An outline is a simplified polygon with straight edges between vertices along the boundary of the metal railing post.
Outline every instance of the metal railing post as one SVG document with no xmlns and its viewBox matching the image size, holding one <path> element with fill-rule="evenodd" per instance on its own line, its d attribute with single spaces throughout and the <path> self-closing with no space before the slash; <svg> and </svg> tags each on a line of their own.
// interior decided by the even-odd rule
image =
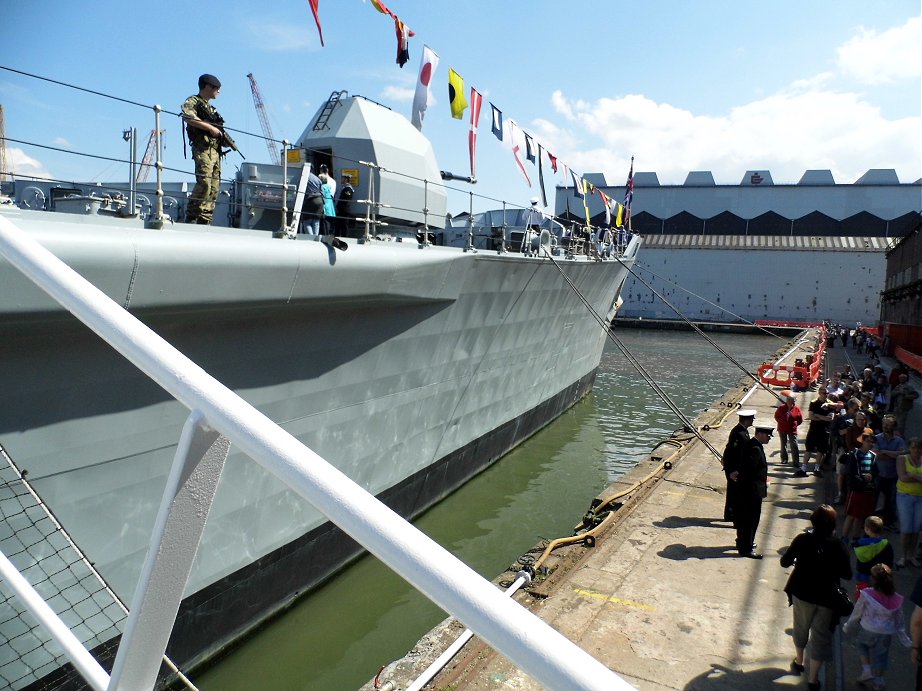
<svg viewBox="0 0 922 691">
<path fill-rule="evenodd" d="M 423 179 L 424 187 L 424 205 L 422 210 L 423 212 L 423 238 L 420 247 L 424 247 L 429 245 L 428 234 L 428 216 L 430 210 L 428 204 L 428 187 L 429 183 L 428 179 Z"/>
<path fill-rule="evenodd" d="M 109 691 L 124 691 L 153 688 L 182 597 L 229 450 L 230 442 L 216 431 L 208 428 L 203 413 L 193 409 L 184 426 L 156 520 L 148 551 L 131 605 L 112 672 Z"/>
<path fill-rule="evenodd" d="M 469 200 L 468 221 L 467 225 L 468 229 L 466 244 L 464 250 L 465 252 L 474 251 L 473 236 L 473 193 L 469 191 Z"/>
<path fill-rule="evenodd" d="M 368 198 L 365 202 L 366 210 L 364 224 L 364 235 L 362 241 L 368 243 L 371 239 L 371 229 L 376 221 L 376 215 L 372 208 L 374 201 L 374 178 L 376 166 L 372 163 L 364 162 L 368 167 Z"/>
<path fill-rule="evenodd" d="M 155 115 L 156 169 L 156 202 L 154 212 L 148 220 L 146 224 L 148 228 L 162 229 L 164 223 L 163 214 L 163 202 L 162 173 L 163 169 L 162 154 L 162 143 L 160 125 L 160 114 L 162 109 L 158 104 L 153 107 Z"/>
<path fill-rule="evenodd" d="M 506 235 L 507 231 L 506 214 L 507 210 L 506 206 L 506 202 L 507 201 L 503 200 L 502 205 L 502 215 L 501 234 L 502 232 L 501 240 L 500 253 L 502 254 L 506 253 Z"/>
<path fill-rule="evenodd" d="M 286 237 L 288 229 L 288 205 L 287 207 L 289 186 L 288 179 L 288 159 L 287 152 L 289 144 L 289 140 L 283 139 L 282 166 L 282 191 L 281 214 L 281 224 L 278 233 L 278 237 Z"/>
<path fill-rule="evenodd" d="M 97 661 L 87 650 L 82 643 L 74 634 L 2 552 L 0 552 L 0 578 L 15 594 L 28 610 L 62 648 L 66 656 L 82 676 L 95 691 L 106 691 L 110 677 Z"/>
</svg>

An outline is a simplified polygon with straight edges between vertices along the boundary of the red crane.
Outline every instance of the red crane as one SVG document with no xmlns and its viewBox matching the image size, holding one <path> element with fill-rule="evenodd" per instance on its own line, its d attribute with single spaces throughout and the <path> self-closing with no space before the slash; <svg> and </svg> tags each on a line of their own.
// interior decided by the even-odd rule
<svg viewBox="0 0 922 691">
<path fill-rule="evenodd" d="M 0 104 L 0 181 L 9 179 L 12 171 L 8 169 L 8 162 L 6 146 L 3 106 Z"/>
<path fill-rule="evenodd" d="M 145 152 L 136 174 L 135 183 L 142 183 L 146 181 L 153 166 L 152 164 L 156 146 L 156 130 L 152 129 L 149 138 Z M 160 130 L 161 138 L 165 134 L 165 130 Z"/>
<path fill-rule="evenodd" d="M 252 73 L 248 73 L 247 78 L 249 79 L 254 102 L 265 140 L 270 156 L 270 160 L 276 165 L 281 165 L 281 157 L 270 126 L 262 96 L 256 81 Z"/>
</svg>

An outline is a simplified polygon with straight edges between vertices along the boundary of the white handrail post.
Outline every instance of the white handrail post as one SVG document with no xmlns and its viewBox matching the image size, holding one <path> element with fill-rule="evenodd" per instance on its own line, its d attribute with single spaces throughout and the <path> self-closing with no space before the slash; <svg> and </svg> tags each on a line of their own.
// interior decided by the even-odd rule
<svg viewBox="0 0 922 691">
<path fill-rule="evenodd" d="M 160 114 L 162 110 L 158 104 L 153 106 L 155 118 L 156 165 L 156 204 L 152 216 L 147 219 L 146 227 L 154 229 L 162 229 L 164 224 L 163 211 L 163 198 L 164 194 L 162 186 L 162 175 L 163 171 L 162 152 L 162 144 L 160 124 Z"/>
<path fill-rule="evenodd" d="M 288 229 L 288 205 L 287 207 L 289 186 L 288 179 L 288 158 L 287 153 L 289 141 L 284 138 L 283 143 L 282 172 L 282 192 L 281 215 L 281 222 L 277 237 L 286 237 Z"/>
<path fill-rule="evenodd" d="M 41 625 L 62 648 L 67 657 L 82 676 L 95 691 L 105 691 L 110 677 L 67 626 L 4 554 L 0 551 L 0 577 Z"/>
<path fill-rule="evenodd" d="M 194 409 L 187 419 L 179 442 L 156 521 L 149 548 L 118 650 L 108 690 L 116 691 L 153 688 L 220 478 L 231 443 L 217 432 L 208 428 L 203 413 Z"/>
</svg>

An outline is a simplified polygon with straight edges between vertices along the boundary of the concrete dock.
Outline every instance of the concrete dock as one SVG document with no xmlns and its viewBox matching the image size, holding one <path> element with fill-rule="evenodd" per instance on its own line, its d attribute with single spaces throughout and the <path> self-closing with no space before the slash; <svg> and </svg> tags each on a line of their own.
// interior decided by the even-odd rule
<svg viewBox="0 0 922 691">
<path fill-rule="evenodd" d="M 780 567 L 779 558 L 795 536 L 809 526 L 809 513 L 821 503 L 833 503 L 835 493 L 834 471 L 822 477 L 795 478 L 792 465 L 780 465 L 780 442 L 777 433 L 766 447 L 771 485 L 763 505 L 757 543 L 764 560 L 745 559 L 735 553 L 733 525 L 722 520 L 726 482 L 718 458 L 690 433 L 680 433 L 601 496 L 629 489 L 612 525 L 590 547 L 583 544 L 561 547 L 544 563 L 550 570 L 515 598 L 640 690 L 806 688 L 805 677 L 792 674 L 792 613 L 783 590 L 791 570 Z M 544 688 L 475 637 L 426 689 L 537 689 Z M 732 390 L 695 421 L 711 445 L 722 452 L 740 404 L 757 410 L 756 423 L 773 424 L 777 398 L 749 380 Z M 450 620 L 431 632 L 404 658 L 388 666 L 368 688 L 404 688 L 463 631 L 463 625 Z M 849 637 L 839 636 L 841 653 L 821 674 L 822 689 L 856 689 L 859 665 Z M 910 666 L 909 651 L 894 640 L 886 679 L 889 689 L 914 689 L 915 669 Z M 848 361 L 859 372 L 866 357 L 840 346 L 827 351 L 827 370 L 841 370 Z M 905 609 L 907 624 L 912 608 L 907 598 L 921 570 L 910 567 L 894 572 L 898 592 L 907 597 Z M 801 341 L 785 361 L 790 363 L 812 351 L 812 339 Z M 907 426 L 915 435 L 921 433 L 919 406 Z M 804 415 L 814 392 L 795 393 Z M 663 469 L 637 490 L 631 486 L 659 468 Z M 887 536 L 899 554 L 899 535 L 891 532 Z M 497 584 L 506 585 L 513 579 L 511 572 L 498 577 Z M 799 429 L 801 443 L 808 429 L 806 421 Z"/>
</svg>

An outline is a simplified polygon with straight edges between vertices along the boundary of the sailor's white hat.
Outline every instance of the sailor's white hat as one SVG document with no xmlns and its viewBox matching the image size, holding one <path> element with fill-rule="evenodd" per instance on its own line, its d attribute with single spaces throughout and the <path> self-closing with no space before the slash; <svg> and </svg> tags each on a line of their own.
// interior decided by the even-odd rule
<svg viewBox="0 0 922 691">
<path fill-rule="evenodd" d="M 743 417 L 756 417 L 756 410 L 752 409 L 742 409 L 738 411 L 738 416 L 742 418 Z"/>
</svg>

